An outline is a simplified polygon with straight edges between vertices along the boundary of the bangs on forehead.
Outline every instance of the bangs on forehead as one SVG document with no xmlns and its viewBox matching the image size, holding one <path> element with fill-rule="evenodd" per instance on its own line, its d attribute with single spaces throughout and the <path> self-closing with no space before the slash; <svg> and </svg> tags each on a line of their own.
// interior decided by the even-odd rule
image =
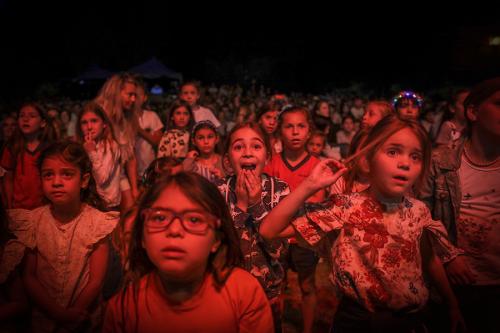
<svg viewBox="0 0 500 333">
<path fill-rule="evenodd" d="M 260 133 L 253 128 L 248 126 L 244 127 L 242 127 L 233 132 L 230 139 L 230 142 L 233 143 L 240 140 L 242 140 L 245 138 L 240 137 L 239 138 L 237 133 L 241 132 L 243 130 L 247 129 L 253 132 L 254 136 L 253 134 L 250 138 L 250 140 L 258 140 L 262 142 L 264 142 L 264 140 L 261 133 Z"/>
</svg>

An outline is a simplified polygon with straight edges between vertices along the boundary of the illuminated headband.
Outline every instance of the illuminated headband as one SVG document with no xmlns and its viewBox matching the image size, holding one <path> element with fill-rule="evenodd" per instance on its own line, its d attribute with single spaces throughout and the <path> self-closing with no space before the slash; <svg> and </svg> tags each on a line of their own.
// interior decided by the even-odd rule
<svg viewBox="0 0 500 333">
<path fill-rule="evenodd" d="M 398 95 L 393 98 L 393 105 L 395 108 L 398 103 L 403 99 L 409 99 L 415 101 L 418 107 L 422 107 L 423 101 L 422 97 L 415 93 L 411 91 L 401 91 Z"/>
<path fill-rule="evenodd" d="M 194 138 L 196 131 L 201 128 L 208 128 L 212 130 L 217 134 L 217 130 L 214 124 L 209 120 L 203 120 L 196 123 L 195 124 L 192 129 L 191 133 L 191 137 Z"/>
</svg>

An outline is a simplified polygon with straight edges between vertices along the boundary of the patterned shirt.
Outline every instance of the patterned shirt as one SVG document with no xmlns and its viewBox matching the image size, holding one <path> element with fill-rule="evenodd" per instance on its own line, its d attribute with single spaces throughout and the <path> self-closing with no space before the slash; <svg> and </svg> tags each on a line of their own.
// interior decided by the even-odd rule
<svg viewBox="0 0 500 333">
<path fill-rule="evenodd" d="M 188 152 L 189 144 L 189 138 L 190 136 L 188 131 L 173 129 L 164 133 L 159 144 L 158 149 L 157 158 L 164 157 L 168 157 L 185 158 Z"/>
<path fill-rule="evenodd" d="M 285 276 L 285 272 L 282 264 L 284 260 L 287 248 L 287 244 L 286 240 L 279 239 L 271 241 L 265 241 L 259 233 L 260 224 L 269 211 L 290 192 L 288 184 L 276 178 L 267 176 L 263 174 L 261 177 L 262 181 L 262 199 L 260 203 L 248 208 L 247 212 L 243 212 L 236 204 L 236 195 L 235 191 L 236 177 L 231 176 L 216 183 L 222 195 L 226 198 L 234 223 L 237 232 L 240 239 L 240 246 L 244 256 L 244 268 L 257 278 L 270 300 L 280 295 Z"/>
<path fill-rule="evenodd" d="M 457 228 L 457 246 L 465 251 L 465 259 L 476 278 L 475 285 L 500 285 L 500 167 L 478 167 L 470 163 L 463 155 L 462 160 L 458 173 L 462 192 L 462 199 L 460 205 L 460 217 L 456 220 Z"/>
<path fill-rule="evenodd" d="M 337 291 L 356 301 L 370 311 L 384 310 L 409 311 L 421 309 L 426 303 L 429 293 L 423 277 L 420 249 L 420 241 L 424 229 L 428 232 L 435 252 L 445 263 L 461 253 L 448 241 L 445 227 L 438 221 L 432 220 L 428 209 L 424 203 L 412 198 L 406 198 L 399 204 L 387 208 L 375 199 L 358 193 L 348 195 L 333 195 L 329 201 L 322 204 L 308 204 L 302 214 L 293 221 L 296 231 L 309 246 L 319 246 L 331 232 L 340 231 L 338 238 L 331 248 L 332 268 L 331 279 Z"/>
</svg>

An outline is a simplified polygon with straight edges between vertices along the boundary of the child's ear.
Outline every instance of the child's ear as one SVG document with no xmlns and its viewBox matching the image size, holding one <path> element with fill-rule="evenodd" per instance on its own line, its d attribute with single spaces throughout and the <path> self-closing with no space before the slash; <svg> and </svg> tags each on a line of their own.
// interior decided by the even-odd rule
<svg viewBox="0 0 500 333">
<path fill-rule="evenodd" d="M 45 128 L 46 124 L 46 122 L 47 121 L 43 120 L 42 119 L 40 127 L 43 128 Z"/>
<path fill-rule="evenodd" d="M 465 112 L 466 112 L 466 118 L 473 122 L 477 120 L 477 113 L 476 106 L 475 108 L 472 104 L 471 106 L 468 106 Z"/>
<path fill-rule="evenodd" d="M 214 253 L 217 252 L 218 248 L 220 247 L 221 241 L 219 237 L 216 237 L 216 240 L 215 240 L 213 245 L 212 246 L 210 251 L 212 252 L 210 253 Z"/>
<path fill-rule="evenodd" d="M 358 161 L 359 169 L 365 174 L 369 174 L 370 170 L 370 167 L 368 159 L 367 160 L 366 156 L 360 156 Z"/>
<path fill-rule="evenodd" d="M 88 186 L 90 178 L 90 173 L 86 173 L 84 174 L 83 174 L 82 178 L 81 187 L 82 189 L 86 189 Z"/>
</svg>

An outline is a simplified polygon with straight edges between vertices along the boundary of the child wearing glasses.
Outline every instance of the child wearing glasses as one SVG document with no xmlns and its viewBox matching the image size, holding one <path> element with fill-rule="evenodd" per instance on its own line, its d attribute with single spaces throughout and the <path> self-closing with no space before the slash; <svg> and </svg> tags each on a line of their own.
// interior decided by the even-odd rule
<svg viewBox="0 0 500 333">
<path fill-rule="evenodd" d="M 163 180 L 152 187 L 143 195 L 132 231 L 129 253 L 129 267 L 134 277 L 131 284 L 110 300 L 105 316 L 103 332 L 162 332 L 166 331 L 181 332 L 273 332 L 273 324 L 271 310 L 265 294 L 258 281 L 243 269 L 237 268 L 241 260 L 239 244 L 225 200 L 214 185 L 198 174 L 181 172 Z"/>
</svg>

